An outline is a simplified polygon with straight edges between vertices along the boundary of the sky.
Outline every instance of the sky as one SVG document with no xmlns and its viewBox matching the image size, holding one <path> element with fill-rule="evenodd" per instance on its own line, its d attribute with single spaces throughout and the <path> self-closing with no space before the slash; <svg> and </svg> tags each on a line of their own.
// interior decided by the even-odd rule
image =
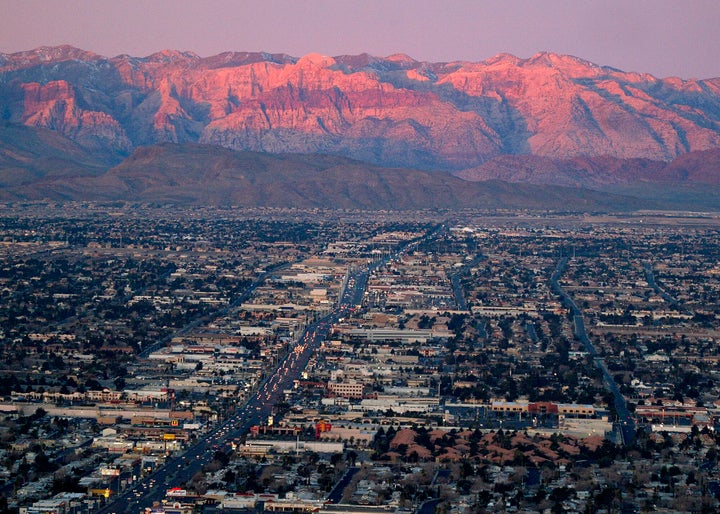
<svg viewBox="0 0 720 514">
<path fill-rule="evenodd" d="M 720 0 L 297 0 L 0 0 L 0 53 L 11 53 L 46 46 L 68 44 L 109 57 L 121 54 L 143 57 L 163 49 L 190 51 L 204 57 L 227 51 L 262 51 L 300 56 L 314 52 L 331 55 L 368 53 L 379 57 L 402 52 L 420 61 L 446 62 L 455 60 L 482 61 L 505 51 L 525 59 L 540 51 L 568 54 L 627 71 L 648 72 L 658 77 L 707 78 L 720 77 Z"/>
</svg>

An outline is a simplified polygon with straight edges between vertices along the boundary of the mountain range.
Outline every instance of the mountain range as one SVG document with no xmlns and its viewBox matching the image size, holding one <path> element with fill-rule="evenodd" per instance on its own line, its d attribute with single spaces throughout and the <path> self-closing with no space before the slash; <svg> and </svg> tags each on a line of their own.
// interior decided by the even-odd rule
<svg viewBox="0 0 720 514">
<path fill-rule="evenodd" d="M 283 54 L 228 52 L 204 59 L 190 52 L 165 51 L 141 58 L 124 55 L 109 58 L 64 45 L 0 56 L 0 198 L 31 198 L 138 197 L 215 202 L 224 196 L 243 204 L 271 204 L 388 207 L 383 198 L 400 208 L 481 205 L 484 187 L 490 199 L 501 183 L 509 202 L 514 194 L 534 208 L 541 203 L 523 197 L 552 198 L 551 189 L 587 205 L 607 206 L 609 197 L 578 189 L 618 192 L 618 206 L 653 205 L 652 197 L 633 203 L 626 196 L 640 197 L 638 184 L 677 188 L 677 183 L 707 191 L 720 184 L 720 79 L 686 80 L 625 72 L 569 56 L 541 52 L 525 60 L 505 53 L 481 62 L 427 63 L 400 54 L 382 58 L 366 55 L 329 57 L 313 54 L 298 58 Z M 219 174 L 202 171 L 203 162 L 212 162 Z M 386 191 L 367 189 L 382 182 Z M 523 186 L 525 193 L 510 190 Z"/>
</svg>

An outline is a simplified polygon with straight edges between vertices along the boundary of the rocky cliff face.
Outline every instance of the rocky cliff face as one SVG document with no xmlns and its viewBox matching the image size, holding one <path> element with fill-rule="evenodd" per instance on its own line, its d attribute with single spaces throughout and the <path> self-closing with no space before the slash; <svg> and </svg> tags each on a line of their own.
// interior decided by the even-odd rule
<svg viewBox="0 0 720 514">
<path fill-rule="evenodd" d="M 423 63 L 402 55 L 379 58 L 367 55 L 330 57 L 312 54 L 298 59 L 283 54 L 227 53 L 203 59 L 191 53 L 164 51 L 141 59 L 124 55 L 108 58 L 69 47 L 56 47 L 15 54 L 0 54 L 0 114 L 7 121 L 56 130 L 87 149 L 121 157 L 139 146 L 165 142 L 195 142 L 215 144 L 238 150 L 337 154 L 380 165 L 456 171 L 475 167 L 503 155 L 526 154 L 555 159 L 570 159 L 581 156 L 668 161 L 687 152 L 720 147 L 720 79 L 702 81 L 658 78 L 645 74 L 626 73 L 572 57 L 543 53 L 526 60 L 503 54 L 483 62 Z"/>
<path fill-rule="evenodd" d="M 107 113 L 80 106 L 73 87 L 64 79 L 41 84 L 34 82 L 21 84 L 23 95 L 23 110 L 20 120 L 25 125 L 52 129 L 77 142 L 86 148 L 100 151 L 109 150 L 113 152 L 128 152 L 131 148 L 131 144 L 117 120 Z"/>
</svg>

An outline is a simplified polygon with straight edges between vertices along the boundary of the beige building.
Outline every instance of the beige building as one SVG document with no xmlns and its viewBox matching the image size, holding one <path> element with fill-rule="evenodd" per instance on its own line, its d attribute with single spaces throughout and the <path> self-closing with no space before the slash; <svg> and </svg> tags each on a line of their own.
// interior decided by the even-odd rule
<svg viewBox="0 0 720 514">
<path fill-rule="evenodd" d="M 353 381 L 349 382 L 328 382 L 328 390 L 335 395 L 338 396 L 351 399 L 362 399 L 364 395 L 365 385 L 358 382 Z"/>
</svg>

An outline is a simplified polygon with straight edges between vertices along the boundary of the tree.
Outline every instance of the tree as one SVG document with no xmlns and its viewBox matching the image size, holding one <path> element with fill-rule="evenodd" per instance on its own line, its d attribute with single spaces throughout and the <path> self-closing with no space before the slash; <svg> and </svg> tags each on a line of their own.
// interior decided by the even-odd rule
<svg viewBox="0 0 720 514">
<path fill-rule="evenodd" d="M 227 469 L 223 477 L 223 480 L 226 484 L 231 485 L 229 484 L 234 484 L 236 479 L 236 476 L 235 472 L 231 469 Z"/>
<path fill-rule="evenodd" d="M 113 382 L 117 391 L 121 391 L 125 388 L 126 384 L 126 382 L 125 378 L 121 377 L 116 377 Z"/>
<path fill-rule="evenodd" d="M 338 453 L 333 453 L 330 459 L 330 462 L 333 467 L 337 467 L 337 466 L 342 460 L 342 454 Z"/>
<path fill-rule="evenodd" d="M 219 450 L 218 450 L 213 454 L 213 459 L 214 461 L 218 461 L 221 465 L 222 467 L 226 467 L 228 464 L 230 460 L 229 456 L 225 453 Z"/>
<path fill-rule="evenodd" d="M 49 472 L 54 471 L 58 469 L 58 465 L 51 461 L 45 453 L 41 452 L 36 455 L 34 463 L 36 470 L 40 473 L 45 473 Z"/>
<path fill-rule="evenodd" d="M 79 477 L 75 477 L 67 475 L 53 478 L 51 489 L 52 494 L 57 494 L 63 492 L 73 492 L 77 493 L 82 492 L 86 492 L 87 488 L 79 485 Z"/>
</svg>

